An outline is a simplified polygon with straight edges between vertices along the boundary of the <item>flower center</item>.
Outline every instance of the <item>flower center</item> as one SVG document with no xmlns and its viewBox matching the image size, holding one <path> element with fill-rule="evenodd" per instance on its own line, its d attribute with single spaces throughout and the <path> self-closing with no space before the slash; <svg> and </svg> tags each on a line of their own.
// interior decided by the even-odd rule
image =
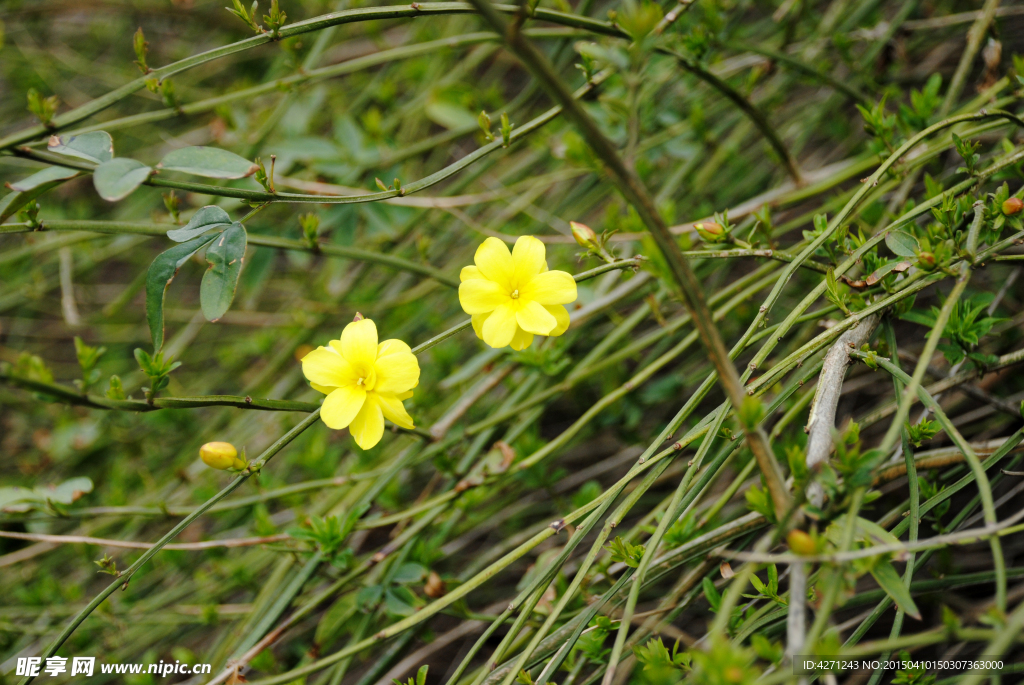
<svg viewBox="0 0 1024 685">
<path fill-rule="evenodd" d="M 359 374 L 356 380 L 355 385 L 367 392 L 371 392 L 374 388 L 376 384 L 376 374 L 373 368 L 371 368 L 356 372 Z"/>
<path fill-rule="evenodd" d="M 511 298 L 514 299 L 518 299 L 520 295 L 519 294 L 519 290 L 517 289 L 511 293 Z"/>
</svg>

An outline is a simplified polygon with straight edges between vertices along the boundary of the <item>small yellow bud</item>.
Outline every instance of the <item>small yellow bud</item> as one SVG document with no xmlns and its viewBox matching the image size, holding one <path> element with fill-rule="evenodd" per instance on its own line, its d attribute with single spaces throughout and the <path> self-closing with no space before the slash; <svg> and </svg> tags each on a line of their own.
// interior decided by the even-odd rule
<svg viewBox="0 0 1024 685">
<path fill-rule="evenodd" d="M 817 553 L 817 547 L 812 537 L 804 531 L 798 529 L 794 529 L 787 534 L 787 541 L 790 548 L 794 553 L 802 555 L 811 555 Z"/>
<path fill-rule="evenodd" d="M 244 469 L 246 466 L 245 462 L 238 458 L 238 454 L 236 449 L 232 444 L 225 442 L 210 442 L 203 445 L 200 449 L 200 456 L 203 462 L 212 468 L 220 470 L 235 469 Z"/>
<path fill-rule="evenodd" d="M 577 243 L 582 247 L 591 249 L 596 247 L 597 235 L 590 227 L 584 224 L 576 222 L 570 222 L 572 234 Z"/>
<path fill-rule="evenodd" d="M 707 242 L 714 243 L 721 242 L 725 240 L 727 236 L 724 227 L 715 222 L 705 222 L 695 224 L 694 227 L 702 239 Z"/>
<path fill-rule="evenodd" d="M 1004 215 L 1011 216 L 1020 213 L 1024 207 L 1024 202 L 1020 198 L 1012 197 L 1002 203 L 1002 211 Z"/>
</svg>

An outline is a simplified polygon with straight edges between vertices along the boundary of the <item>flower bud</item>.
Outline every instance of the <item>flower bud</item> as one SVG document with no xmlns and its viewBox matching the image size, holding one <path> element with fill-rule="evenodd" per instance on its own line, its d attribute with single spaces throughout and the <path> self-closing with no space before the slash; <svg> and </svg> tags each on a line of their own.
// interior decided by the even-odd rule
<svg viewBox="0 0 1024 685">
<path fill-rule="evenodd" d="M 585 248 L 592 249 L 596 247 L 597 235 L 590 227 L 584 224 L 576 222 L 570 222 L 573 237 L 580 246 Z"/>
<path fill-rule="evenodd" d="M 705 241 L 711 243 L 723 242 L 726 238 L 726 232 L 723 226 L 715 222 L 704 222 L 695 224 L 694 227 L 697 231 L 700 237 Z"/>
<path fill-rule="evenodd" d="M 210 442 L 203 445 L 200 449 L 200 456 L 203 462 L 212 468 L 220 470 L 225 470 L 233 468 L 238 469 L 242 469 L 246 467 L 245 462 L 238 458 L 238 454 L 236 449 L 232 444 L 225 442 Z"/>
<path fill-rule="evenodd" d="M 812 537 L 807 533 L 798 529 L 793 529 L 787 535 L 787 541 L 790 548 L 794 553 L 802 555 L 811 555 L 817 553 L 817 547 Z"/>
<path fill-rule="evenodd" d="M 357 322 L 362 320 L 365 318 L 360 312 L 356 312 L 354 318 L 353 317 L 353 322 Z"/>
<path fill-rule="evenodd" d="M 1011 216 L 1020 213 L 1024 207 L 1024 202 L 1020 198 L 1012 197 L 1002 203 L 1001 209 L 1004 215 Z"/>
<path fill-rule="evenodd" d="M 936 266 L 936 261 L 934 255 L 930 252 L 924 251 L 917 254 L 917 262 L 919 267 L 926 271 L 932 271 Z"/>
<path fill-rule="evenodd" d="M 424 594 L 431 598 L 435 599 L 444 595 L 446 591 L 446 584 L 436 572 L 431 571 L 424 586 Z"/>
</svg>

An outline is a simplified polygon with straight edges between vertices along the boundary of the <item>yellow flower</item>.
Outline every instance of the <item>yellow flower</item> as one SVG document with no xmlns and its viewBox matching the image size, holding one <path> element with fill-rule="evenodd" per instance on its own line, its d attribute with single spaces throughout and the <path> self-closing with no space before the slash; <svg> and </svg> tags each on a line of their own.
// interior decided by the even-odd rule
<svg viewBox="0 0 1024 685">
<path fill-rule="evenodd" d="M 472 316 L 472 324 L 477 336 L 494 349 L 510 345 L 515 350 L 523 350 L 532 343 L 534 335 L 557 336 L 565 332 L 571 320 L 564 305 L 577 300 L 577 287 L 572 275 L 562 271 L 549 271 L 545 259 L 545 245 L 533 236 L 520 236 L 511 253 L 502 241 L 492 237 L 485 240 L 475 253 L 475 266 L 463 267 L 460 276 L 459 298 L 464 311 Z"/>
<path fill-rule="evenodd" d="M 321 418 L 328 427 L 339 430 L 348 427 L 357 444 L 364 449 L 370 449 L 379 442 L 383 434 L 385 417 L 402 428 L 411 429 L 415 426 L 401 401 L 412 396 L 412 389 L 418 385 L 420 371 L 417 360 L 406 343 L 393 339 L 378 343 L 377 330 L 372 320 L 360 318 L 344 327 L 340 340 L 331 340 L 328 347 L 319 347 L 302 357 L 303 373 L 314 389 L 327 395 L 321 409 Z"/>
</svg>

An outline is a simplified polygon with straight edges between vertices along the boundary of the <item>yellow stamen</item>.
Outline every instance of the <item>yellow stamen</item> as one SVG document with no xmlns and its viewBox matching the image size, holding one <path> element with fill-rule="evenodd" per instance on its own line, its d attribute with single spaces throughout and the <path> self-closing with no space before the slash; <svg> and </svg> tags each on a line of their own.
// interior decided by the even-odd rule
<svg viewBox="0 0 1024 685">
<path fill-rule="evenodd" d="M 511 293 L 511 298 L 514 299 L 518 299 L 519 297 L 519 290 L 517 289 Z"/>
</svg>

